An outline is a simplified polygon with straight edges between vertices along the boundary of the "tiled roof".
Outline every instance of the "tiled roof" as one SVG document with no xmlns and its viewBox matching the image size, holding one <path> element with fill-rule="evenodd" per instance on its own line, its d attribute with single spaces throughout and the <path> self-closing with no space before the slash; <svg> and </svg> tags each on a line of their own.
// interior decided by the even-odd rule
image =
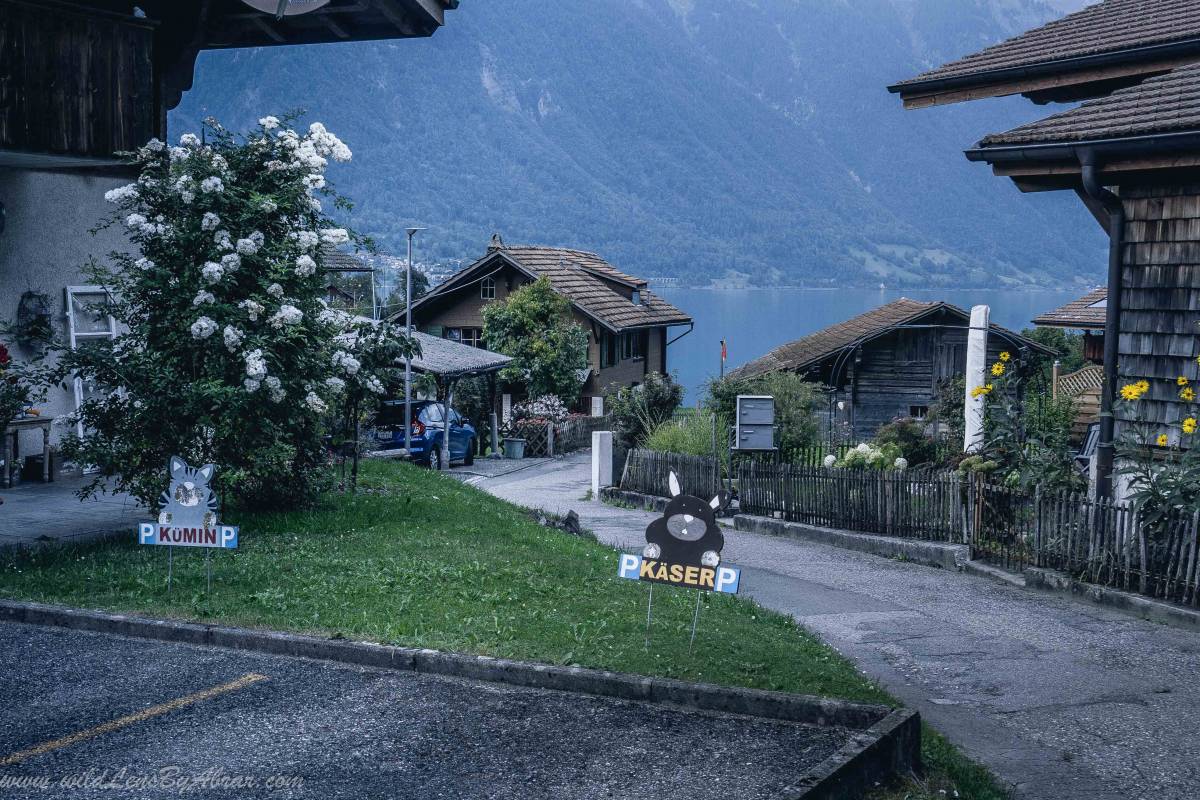
<svg viewBox="0 0 1200 800">
<path fill-rule="evenodd" d="M 897 89 L 914 88 L 918 84 L 977 75 L 982 78 L 988 73 L 1004 70 L 1026 68 L 1070 59 L 1125 51 L 1200 37 L 1200 4 L 1194 0 L 1106 0 L 970 55 L 896 84 Z"/>
<path fill-rule="evenodd" d="M 1107 311 L 1107 287 L 1102 287 L 1093 290 L 1085 295 L 1069 302 L 1058 308 L 1040 315 L 1031 321 L 1036 325 L 1086 329 L 1104 329 Z"/>
<path fill-rule="evenodd" d="M 555 289 L 590 316 L 617 330 L 656 325 L 678 325 L 692 323 L 691 317 L 649 291 L 645 281 L 620 271 L 594 253 L 570 249 L 533 246 L 505 246 L 504 253 L 529 271 L 548 278 Z M 618 283 L 631 284 L 639 290 L 641 302 L 636 304 L 598 276 L 603 276 Z"/>
<path fill-rule="evenodd" d="M 421 355 L 412 360 L 412 368 L 419 372 L 429 372 L 441 377 L 452 377 L 493 372 L 502 368 L 513 359 L 504 355 L 447 339 L 413 331 L 413 335 L 421 347 Z"/>
<path fill-rule="evenodd" d="M 747 378 L 782 370 L 802 372 L 846 349 L 885 333 L 890 329 L 911 323 L 935 311 L 944 309 L 969 321 L 970 315 L 956 306 L 945 302 L 912 300 L 908 298 L 902 298 L 778 347 L 759 358 L 740 366 L 728 374 L 734 379 Z M 1050 352 L 1043 346 L 996 325 L 991 325 L 990 329 L 1020 341 L 1031 348 L 1046 352 Z"/>
<path fill-rule="evenodd" d="M 1105 97 L 1085 102 L 1078 107 L 1008 131 L 987 136 L 979 144 L 980 148 L 1008 145 L 1042 143 L 1068 143 L 1086 140 L 1122 138 L 1152 134 L 1200 130 L 1200 63 L 1177 68 L 1166 74 L 1150 78 L 1137 85 L 1118 90 Z M 1200 1 L 1195 6 L 1200 13 Z"/>
</svg>

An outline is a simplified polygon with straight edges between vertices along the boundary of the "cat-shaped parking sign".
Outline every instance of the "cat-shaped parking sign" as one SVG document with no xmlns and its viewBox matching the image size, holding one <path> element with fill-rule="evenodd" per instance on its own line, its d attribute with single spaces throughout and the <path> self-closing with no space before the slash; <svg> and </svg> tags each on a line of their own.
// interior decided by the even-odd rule
<svg viewBox="0 0 1200 800">
<path fill-rule="evenodd" d="M 620 557 L 618 575 L 625 578 L 726 593 L 736 593 L 740 580 L 740 569 L 720 563 L 724 540 L 715 512 L 720 506 L 720 497 L 714 497 L 710 502 L 682 493 L 677 476 L 671 471 L 669 478 L 671 497 L 661 518 L 655 520 L 646 528 L 646 545 L 640 555 L 624 554 Z"/>
<path fill-rule="evenodd" d="M 160 497 L 161 509 L 157 522 L 143 522 L 138 525 L 139 544 L 203 547 L 237 548 L 238 527 L 219 524 L 217 516 L 219 504 L 211 485 L 216 468 L 212 463 L 193 469 L 181 457 L 173 456 L 168 465 L 170 484 Z"/>
</svg>

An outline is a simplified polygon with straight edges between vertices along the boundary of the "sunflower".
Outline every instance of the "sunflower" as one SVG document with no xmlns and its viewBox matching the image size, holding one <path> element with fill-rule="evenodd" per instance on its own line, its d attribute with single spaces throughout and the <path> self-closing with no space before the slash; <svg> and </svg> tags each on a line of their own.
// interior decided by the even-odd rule
<svg viewBox="0 0 1200 800">
<path fill-rule="evenodd" d="M 1197 419 L 1194 417 L 1189 417 L 1184 419 L 1181 425 L 1181 428 L 1184 433 L 1190 435 L 1195 433 L 1198 426 Z"/>
<path fill-rule="evenodd" d="M 985 385 L 977 386 L 971 390 L 971 397 L 976 399 L 982 396 L 990 394 L 992 390 L 992 384 L 987 384 Z"/>
<path fill-rule="evenodd" d="M 998 377 L 1004 375 L 1006 368 L 1004 363 L 1000 362 L 997 362 L 992 365 L 991 370 L 992 375 Z"/>
<path fill-rule="evenodd" d="M 1006 362 L 1010 361 L 1011 357 L 1010 353 L 1008 351 L 1004 351 L 999 354 L 999 357 L 1002 362 Z"/>
<path fill-rule="evenodd" d="M 1137 382 L 1136 385 L 1142 393 L 1147 392 L 1150 388 L 1150 384 L 1147 380 L 1143 379 Z"/>
<path fill-rule="evenodd" d="M 1167 434 L 1160 434 L 1157 438 L 1157 445 L 1160 447 L 1166 447 L 1168 444 L 1168 438 Z"/>
<path fill-rule="evenodd" d="M 1188 386 L 1179 391 L 1179 397 L 1186 402 L 1191 402 L 1195 400 L 1196 396 L 1195 390 Z"/>
<path fill-rule="evenodd" d="M 1120 393 L 1123 399 L 1130 401 L 1135 401 L 1139 399 L 1143 393 L 1143 391 L 1138 384 L 1127 384 L 1121 388 Z"/>
<path fill-rule="evenodd" d="M 1177 379 L 1177 385 L 1181 387 L 1189 385 L 1189 379 L 1184 376 L 1178 376 Z"/>
</svg>

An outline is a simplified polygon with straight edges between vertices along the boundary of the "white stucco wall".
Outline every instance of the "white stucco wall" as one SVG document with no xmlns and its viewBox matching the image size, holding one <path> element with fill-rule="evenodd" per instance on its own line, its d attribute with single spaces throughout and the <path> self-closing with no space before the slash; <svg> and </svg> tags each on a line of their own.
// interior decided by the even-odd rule
<svg viewBox="0 0 1200 800">
<path fill-rule="evenodd" d="M 8 169 L 0 169 L 0 202 L 4 202 L 7 218 L 5 230 L 0 235 L 0 321 L 14 322 L 19 301 L 23 292 L 31 290 L 48 294 L 52 303 L 52 318 L 57 340 L 66 342 L 65 288 L 84 284 L 83 267 L 91 256 L 102 258 L 110 251 L 124 248 L 126 243 L 119 229 L 108 229 L 93 235 L 88 231 L 114 209 L 102 197 L 108 189 L 128 182 L 130 178 L 71 173 Z M 52 390 L 46 402 L 39 406 L 45 413 L 57 416 L 74 410 L 73 391 L 59 388 Z M 24 455 L 41 452 L 40 432 L 22 433 L 21 450 Z M 24 352 L 10 344 L 14 356 L 19 359 Z M 62 432 L 56 427 L 53 440 L 58 441 Z"/>
</svg>

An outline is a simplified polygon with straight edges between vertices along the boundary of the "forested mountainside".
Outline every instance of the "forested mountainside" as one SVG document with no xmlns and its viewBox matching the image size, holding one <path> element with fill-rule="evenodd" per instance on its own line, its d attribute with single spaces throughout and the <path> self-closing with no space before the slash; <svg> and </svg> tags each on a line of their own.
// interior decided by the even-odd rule
<svg viewBox="0 0 1200 800">
<path fill-rule="evenodd" d="M 906 112 L 886 85 L 1085 5 L 1081 0 L 464 0 L 432 39 L 203 53 L 193 88 L 170 118 L 174 134 L 194 128 L 210 113 L 231 126 L 246 126 L 262 115 L 302 107 L 345 139 L 355 152 L 353 164 L 330 171 L 339 189 L 357 204 L 348 221 L 392 252 L 402 253 L 405 226 L 423 225 L 423 260 L 473 259 L 482 253 L 493 230 L 510 242 L 562 245 L 594 250 L 635 275 L 677 277 L 687 286 L 724 278 L 764 285 L 863 285 L 962 286 L 1095 283 L 1103 271 L 1105 242 L 1102 232 L 1074 196 L 1057 193 L 1026 195 L 961 156 L 980 136 L 1052 113 L 1018 97 Z"/>
</svg>

